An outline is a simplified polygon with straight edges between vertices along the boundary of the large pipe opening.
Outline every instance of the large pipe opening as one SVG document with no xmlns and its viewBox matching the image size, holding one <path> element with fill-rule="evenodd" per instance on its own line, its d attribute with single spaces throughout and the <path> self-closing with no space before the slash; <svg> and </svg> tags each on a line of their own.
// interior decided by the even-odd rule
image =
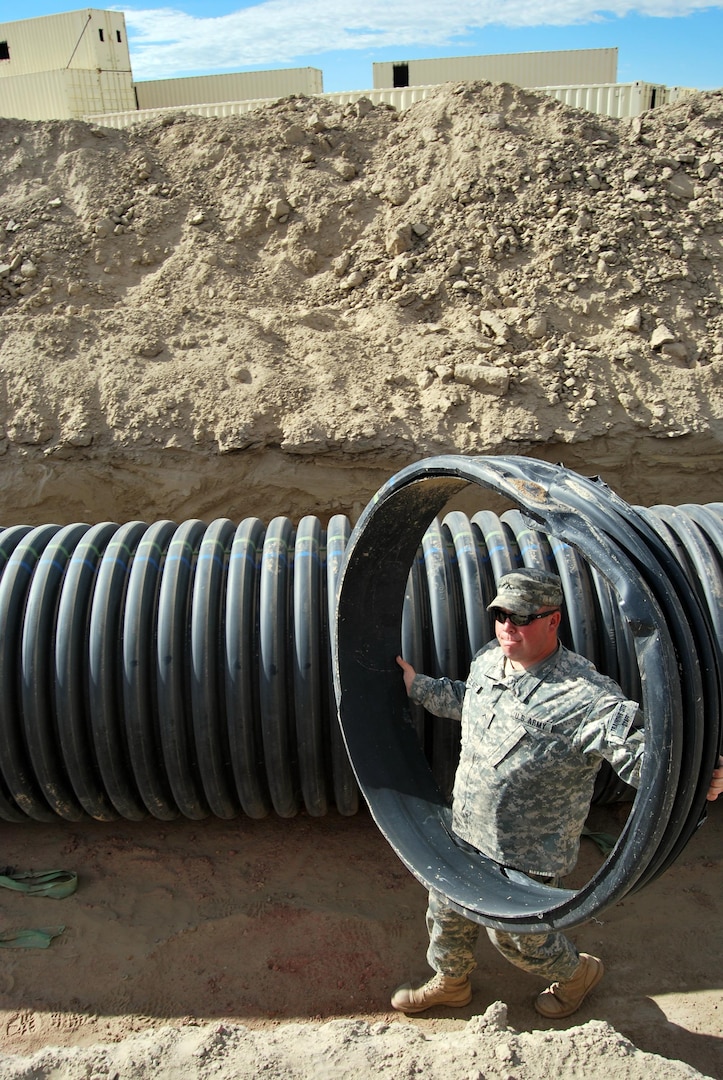
<svg viewBox="0 0 723 1080">
<path fill-rule="evenodd" d="M 443 892 L 461 911 L 486 924 L 525 932 L 576 925 L 631 890 L 650 881 L 674 861 L 701 820 L 707 786 L 720 744 L 721 652 L 718 636 L 721 589 L 718 508 L 637 512 L 602 484 L 557 467 L 526 459 L 440 457 L 409 467 L 392 478 L 365 510 L 349 542 L 338 600 L 335 669 L 339 715 L 358 782 L 377 824 L 399 856 L 423 884 Z M 627 693 L 636 679 L 648 730 L 642 782 L 623 832 L 604 864 L 588 884 L 576 892 L 549 889 L 460 847 L 451 834 L 446 796 L 420 746 L 393 660 L 402 634 L 402 612 L 410 565 L 443 504 L 470 482 L 492 490 L 518 504 L 524 515 L 480 520 L 493 577 L 512 565 L 539 565 L 560 572 L 566 589 L 568 630 L 574 646 L 599 662 L 617 656 L 617 676 Z M 437 570 L 427 587 L 433 597 L 429 607 L 448 654 L 454 649 L 446 605 L 452 590 L 445 554 L 452 546 L 436 541 Z M 464 580 L 472 612 L 483 610 L 488 592 L 471 564 Z M 698 577 L 704 549 L 711 555 L 704 585 Z M 455 551 L 465 555 L 464 539 Z M 508 530 L 509 544 L 499 541 Z"/>
</svg>

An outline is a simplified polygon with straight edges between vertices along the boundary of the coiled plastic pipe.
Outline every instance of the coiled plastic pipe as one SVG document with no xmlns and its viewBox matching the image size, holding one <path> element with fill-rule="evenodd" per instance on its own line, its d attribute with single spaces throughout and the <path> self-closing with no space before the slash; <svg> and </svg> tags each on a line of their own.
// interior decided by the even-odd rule
<svg viewBox="0 0 723 1080">
<path fill-rule="evenodd" d="M 659 874 L 676 858 L 702 819 L 710 776 L 721 744 L 721 506 L 634 510 L 601 484 L 552 465 L 527 459 L 440 457 L 406 468 L 384 486 L 362 514 L 348 544 L 338 597 L 334 665 L 339 715 L 358 782 L 378 825 L 398 855 L 425 886 L 437 888 L 464 914 L 488 925 L 525 932 L 574 926 Z M 534 565 L 559 571 L 565 590 L 566 631 L 573 646 L 618 680 L 642 704 L 646 719 L 646 751 L 640 788 L 615 849 L 589 883 L 577 892 L 549 888 L 456 844 L 444 791 L 423 753 L 393 659 L 399 643 L 401 606 L 408 586 L 408 569 L 420 546 L 434 552 L 435 567 L 426 584 L 437 652 L 426 656 L 420 643 L 424 620 L 411 605 L 412 636 L 406 651 L 412 663 L 427 659 L 440 673 L 456 666 L 460 649 L 468 654 L 492 628 L 451 620 L 449 598 L 457 586 L 465 598 L 465 612 L 483 617 L 491 582 L 514 565 Z M 469 483 L 493 490 L 522 508 L 498 519 L 484 513 L 473 519 L 471 531 L 458 516 L 446 519 L 441 531 L 432 522 L 448 500 Z M 487 560 L 479 557 L 474 524 L 482 534 Z M 452 551 L 462 572 L 452 575 Z"/>
<path fill-rule="evenodd" d="M 159 819 L 309 814 L 320 817 L 332 806 L 347 816 L 359 810 L 360 789 L 337 721 L 330 636 L 335 621 L 337 589 L 352 533 L 348 518 L 335 516 L 326 524 L 307 516 L 295 526 L 287 519 L 172 523 L 168 521 L 7 527 L 0 531 L 0 818 L 12 822 L 155 817 Z M 500 574 L 522 564 L 549 566 L 561 573 L 567 598 L 564 639 L 616 678 L 633 698 L 640 694 L 640 671 L 632 634 L 606 577 L 554 528 L 548 531 L 519 512 L 437 515 L 444 498 L 412 539 L 395 610 L 383 610 L 394 640 L 384 663 L 401 650 L 421 670 L 463 678 L 473 653 L 493 635 L 485 607 Z M 723 519 L 720 506 L 651 509 L 646 513 L 720 634 Z M 430 718 L 417 708 L 409 716 L 417 745 L 443 800 L 449 794 L 459 751 L 456 725 Z M 599 802 L 633 795 L 612 773 L 601 773 L 595 795 Z M 361 604 L 350 617 L 347 603 L 345 617 L 360 639 L 378 633 Z M 717 736 L 710 729 L 691 753 L 688 782 L 709 749 Z M 362 738 L 371 737 L 365 714 L 360 720 Z M 382 581 L 387 550 L 377 552 Z M 523 477 L 533 465 L 517 458 Z M 370 596 L 378 590 L 372 574 Z"/>
</svg>

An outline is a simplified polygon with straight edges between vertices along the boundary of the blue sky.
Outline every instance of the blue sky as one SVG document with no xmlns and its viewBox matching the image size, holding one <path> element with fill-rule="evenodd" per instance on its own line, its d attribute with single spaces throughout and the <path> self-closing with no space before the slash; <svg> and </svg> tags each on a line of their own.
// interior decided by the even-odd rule
<svg viewBox="0 0 723 1080">
<path fill-rule="evenodd" d="M 155 7 L 143 3 L 96 5 L 125 11 L 133 72 L 136 80 L 285 67 L 320 67 L 326 92 L 372 88 L 372 62 L 561 49 L 618 48 L 618 82 L 643 81 L 704 89 L 723 88 L 723 3 L 706 3 L 701 0 L 609 0 L 604 7 L 589 0 L 269 0 L 241 3 L 236 0 L 182 0 Z M 68 11 L 90 6 L 46 0 L 24 0 L 22 5 L 0 0 L 0 22 Z"/>
</svg>

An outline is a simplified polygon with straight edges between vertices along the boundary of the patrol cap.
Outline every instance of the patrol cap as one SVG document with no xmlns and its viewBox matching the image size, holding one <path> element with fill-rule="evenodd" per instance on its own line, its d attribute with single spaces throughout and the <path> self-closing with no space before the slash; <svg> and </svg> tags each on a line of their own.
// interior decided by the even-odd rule
<svg viewBox="0 0 723 1080">
<path fill-rule="evenodd" d="M 500 577 L 497 587 L 497 594 L 488 606 L 487 610 L 496 607 L 524 616 L 534 614 L 542 608 L 561 606 L 563 597 L 560 577 L 553 573 L 533 568 L 523 568 Z"/>
</svg>

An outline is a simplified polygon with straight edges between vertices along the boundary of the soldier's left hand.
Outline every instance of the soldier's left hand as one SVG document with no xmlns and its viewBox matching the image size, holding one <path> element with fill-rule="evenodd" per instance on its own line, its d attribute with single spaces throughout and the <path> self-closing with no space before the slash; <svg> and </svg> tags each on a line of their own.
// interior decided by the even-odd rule
<svg viewBox="0 0 723 1080">
<path fill-rule="evenodd" d="M 719 757 L 718 766 L 713 773 L 710 786 L 707 795 L 707 800 L 712 801 L 716 800 L 719 795 L 723 794 L 723 756 Z"/>
</svg>

